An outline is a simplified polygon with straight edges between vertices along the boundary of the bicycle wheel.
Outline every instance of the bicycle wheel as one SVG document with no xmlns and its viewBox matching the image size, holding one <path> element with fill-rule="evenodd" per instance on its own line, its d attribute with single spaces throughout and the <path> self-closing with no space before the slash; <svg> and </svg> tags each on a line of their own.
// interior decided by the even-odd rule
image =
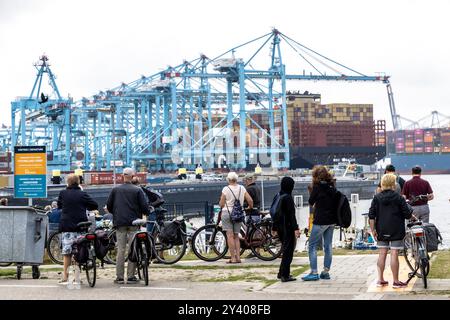
<svg viewBox="0 0 450 320">
<path fill-rule="evenodd" d="M 53 232 L 48 239 L 47 248 L 47 252 L 49 257 L 54 263 L 58 264 L 63 265 L 62 244 L 62 233 L 57 232 Z"/>
<path fill-rule="evenodd" d="M 115 265 L 117 260 L 117 247 L 116 242 L 117 244 L 116 230 L 112 230 L 108 235 L 108 241 L 109 239 L 108 246 L 108 251 L 104 259 L 107 263 Z"/>
<path fill-rule="evenodd" d="M 181 237 L 181 243 L 174 244 L 166 243 L 160 240 L 159 235 L 159 231 L 153 231 L 154 246 L 156 253 L 155 258 L 160 262 L 166 264 L 173 264 L 179 261 L 184 255 L 186 251 L 187 244 L 186 243 L 186 237 L 184 236 Z"/>
<path fill-rule="evenodd" d="M 148 250 L 147 252 L 146 244 L 144 241 L 140 241 L 139 254 L 138 269 L 142 269 L 142 275 L 145 285 L 148 286 L 149 281 L 148 268 L 149 258 L 147 254 Z"/>
<path fill-rule="evenodd" d="M 94 287 L 96 282 L 96 259 L 94 247 L 92 243 L 89 246 L 89 257 L 87 261 L 84 265 L 84 267 L 86 272 L 86 276 L 90 287 Z"/>
<path fill-rule="evenodd" d="M 211 224 L 200 227 L 194 234 L 192 238 L 192 249 L 194 253 L 199 259 L 210 262 L 219 260 L 225 255 L 228 249 L 227 243 L 227 239 L 225 233 L 214 224 Z"/>
<path fill-rule="evenodd" d="M 425 259 L 421 259 L 420 265 L 420 269 L 422 277 L 422 281 L 425 289 L 427 288 L 427 277 L 429 270 L 429 264 L 428 259 L 424 258 Z"/>
<path fill-rule="evenodd" d="M 255 256 L 264 261 L 271 261 L 277 259 L 281 254 L 282 250 L 282 246 L 281 242 L 278 237 L 273 237 L 270 233 L 270 229 L 263 227 L 259 227 L 252 230 L 249 237 L 250 245 L 252 251 Z"/>
<path fill-rule="evenodd" d="M 13 263 L 0 263 L 0 267 L 7 267 L 11 265 Z"/>
</svg>

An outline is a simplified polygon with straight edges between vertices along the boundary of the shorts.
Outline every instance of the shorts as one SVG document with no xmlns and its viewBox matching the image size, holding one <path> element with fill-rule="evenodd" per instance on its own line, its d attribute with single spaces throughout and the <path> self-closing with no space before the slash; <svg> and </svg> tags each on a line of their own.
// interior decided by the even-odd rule
<svg viewBox="0 0 450 320">
<path fill-rule="evenodd" d="M 387 248 L 400 250 L 404 249 L 404 241 L 402 240 L 395 240 L 393 241 L 377 241 L 377 247 L 380 248 Z"/>
<path fill-rule="evenodd" d="M 72 246 L 73 244 L 81 234 L 76 232 L 63 232 L 62 235 L 62 255 L 70 255 L 72 252 Z"/>
<path fill-rule="evenodd" d="M 239 234 L 242 224 L 242 222 L 236 223 L 232 223 L 230 216 L 230 215 L 227 210 L 223 210 L 222 213 L 221 219 L 222 225 L 222 229 L 225 231 L 233 231 L 234 234 Z"/>
</svg>

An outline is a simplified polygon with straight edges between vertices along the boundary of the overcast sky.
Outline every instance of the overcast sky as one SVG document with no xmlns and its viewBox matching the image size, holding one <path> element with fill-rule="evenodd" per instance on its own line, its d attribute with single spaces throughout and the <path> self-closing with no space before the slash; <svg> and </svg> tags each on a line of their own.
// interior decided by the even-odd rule
<svg viewBox="0 0 450 320">
<path fill-rule="evenodd" d="M 150 75 L 170 65 L 177 65 L 185 59 L 196 59 L 201 52 L 212 57 L 242 43 L 267 33 L 274 27 L 295 40 L 341 63 L 368 75 L 383 72 L 390 75 L 398 113 L 410 119 L 420 119 L 434 110 L 450 115 L 450 41 L 448 41 L 450 0 L 344 1 L 245 0 L 212 1 L 202 0 L 179 1 L 99 0 L 0 0 L 0 60 L 2 64 L 0 80 L 0 123 L 10 124 L 10 101 L 17 96 L 27 96 L 31 91 L 36 74 L 33 64 L 44 51 L 48 55 L 61 93 L 78 99 L 138 78 L 142 75 Z M 374 103 L 376 119 L 386 119 L 391 127 L 386 87 L 380 83 L 297 82 L 289 87 L 321 93 L 323 102 Z M 284 60 L 288 68 L 297 62 Z"/>
</svg>

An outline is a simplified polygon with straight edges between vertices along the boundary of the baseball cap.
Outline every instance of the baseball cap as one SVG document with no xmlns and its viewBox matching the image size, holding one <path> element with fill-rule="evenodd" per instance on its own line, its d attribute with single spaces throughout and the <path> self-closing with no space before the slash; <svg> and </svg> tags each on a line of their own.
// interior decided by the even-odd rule
<svg viewBox="0 0 450 320">
<path fill-rule="evenodd" d="M 253 173 L 247 173 L 244 177 L 244 179 L 249 180 L 249 179 L 253 179 L 255 178 L 255 174 Z"/>
<path fill-rule="evenodd" d="M 124 175 L 130 175 L 130 176 L 135 174 L 135 173 L 134 169 L 133 169 L 129 167 L 128 167 L 124 169 L 123 172 Z"/>
</svg>

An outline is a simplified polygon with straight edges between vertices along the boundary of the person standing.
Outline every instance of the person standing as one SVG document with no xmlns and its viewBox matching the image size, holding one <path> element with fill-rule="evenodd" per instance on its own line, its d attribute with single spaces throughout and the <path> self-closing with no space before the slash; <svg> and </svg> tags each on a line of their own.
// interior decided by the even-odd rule
<svg viewBox="0 0 450 320">
<path fill-rule="evenodd" d="M 331 267 L 332 259 L 332 244 L 334 228 L 337 223 L 336 202 L 337 201 L 335 183 L 331 174 L 325 166 L 317 166 L 313 168 L 312 177 L 312 189 L 308 203 L 314 207 L 314 216 L 312 229 L 310 234 L 308 250 L 311 273 L 301 278 L 305 281 L 315 281 L 321 279 L 330 280 L 329 272 Z M 317 247 L 321 240 L 323 240 L 324 258 L 324 268 L 320 275 L 318 275 L 317 258 Z"/>
<path fill-rule="evenodd" d="M 255 222 L 260 222 L 261 220 L 260 210 L 261 208 L 261 191 L 260 187 L 256 184 L 256 176 L 252 173 L 248 173 L 244 178 L 245 188 L 248 194 L 249 194 L 253 201 L 253 209 L 247 215 L 252 216 L 252 220 Z M 248 207 L 248 203 L 244 200 L 244 207 Z"/>
<path fill-rule="evenodd" d="M 247 202 L 250 210 L 253 208 L 253 200 L 243 186 L 242 186 L 237 183 L 238 179 L 238 175 L 234 172 L 229 172 L 227 176 L 228 185 L 223 188 L 219 204 L 222 209 L 222 226 L 227 235 L 227 242 L 231 257 L 228 263 L 241 263 L 240 254 L 240 244 L 239 235 L 242 224 L 242 222 L 233 222 L 231 219 L 231 215 L 235 202 L 239 201 L 242 207 L 244 203 L 244 198 Z"/>
<path fill-rule="evenodd" d="M 398 254 L 404 247 L 403 240 L 405 236 L 405 219 L 411 218 L 411 213 L 404 198 L 395 191 L 396 185 L 396 176 L 392 174 L 385 174 L 382 178 L 381 183 L 382 191 L 374 196 L 369 211 L 369 222 L 372 233 L 377 242 L 377 246 L 379 249 L 379 255 L 377 263 L 378 273 L 378 277 L 377 286 L 382 287 L 386 286 L 390 283 L 384 280 L 384 272 L 387 254 L 390 248 L 390 262 L 393 279 L 393 288 L 404 288 L 408 284 L 399 281 L 399 261 Z"/>
<path fill-rule="evenodd" d="M 273 226 L 273 231 L 277 233 L 282 243 L 282 257 L 277 278 L 284 282 L 295 281 L 296 279 L 290 273 L 290 266 L 292 262 L 294 252 L 296 245 L 296 240 L 300 235 L 298 224 L 295 215 L 295 204 L 292 196 L 292 192 L 294 188 L 295 182 L 291 177 L 283 177 L 280 186 L 280 192 L 275 197 L 273 203 L 277 197 L 280 197 L 279 201 L 280 215 L 279 220 Z"/>
<path fill-rule="evenodd" d="M 395 191 L 401 194 L 403 188 L 405 183 L 405 180 L 398 174 L 396 174 L 396 169 L 394 165 L 390 164 L 388 165 L 387 165 L 385 169 L 384 174 L 394 174 L 396 177 L 396 187 Z M 377 193 L 381 192 L 381 179 L 378 185 L 377 192 Z"/>
<path fill-rule="evenodd" d="M 113 283 L 123 284 L 124 280 L 125 258 L 127 250 L 130 246 L 132 239 L 132 235 L 140 228 L 137 226 L 133 226 L 132 222 L 137 219 L 141 219 L 143 214 L 149 216 L 148 202 L 141 188 L 131 183 L 136 172 L 131 168 L 125 168 L 123 171 L 124 184 L 114 187 L 111 192 L 107 200 L 106 206 L 108 211 L 112 213 L 113 217 L 113 224 L 116 228 L 117 244 L 116 278 Z M 135 277 L 136 264 L 129 261 L 127 269 L 127 283 L 138 283 L 139 280 Z"/>
<path fill-rule="evenodd" d="M 430 222 L 429 221 L 430 211 L 429 206 L 427 202 L 434 199 L 433 191 L 428 181 L 421 178 L 421 167 L 417 166 L 412 168 L 412 178 L 406 182 L 402 190 L 402 193 L 406 200 L 410 200 L 417 196 L 426 195 L 426 198 L 411 202 L 410 204 L 413 208 L 413 215 L 417 218 L 426 223 Z"/>
<path fill-rule="evenodd" d="M 59 224 L 59 232 L 62 232 L 62 254 L 64 257 L 64 264 L 63 279 L 58 283 L 63 284 L 67 284 L 68 278 L 68 269 L 71 263 L 72 253 L 72 244 L 80 235 L 77 225 L 78 223 L 88 221 L 87 210 L 96 210 L 98 206 L 97 202 L 92 199 L 87 193 L 81 190 L 79 184 L 80 184 L 79 177 L 73 173 L 67 176 L 67 188 L 59 193 L 57 204 L 57 208 L 61 210 L 61 214 Z"/>
</svg>

